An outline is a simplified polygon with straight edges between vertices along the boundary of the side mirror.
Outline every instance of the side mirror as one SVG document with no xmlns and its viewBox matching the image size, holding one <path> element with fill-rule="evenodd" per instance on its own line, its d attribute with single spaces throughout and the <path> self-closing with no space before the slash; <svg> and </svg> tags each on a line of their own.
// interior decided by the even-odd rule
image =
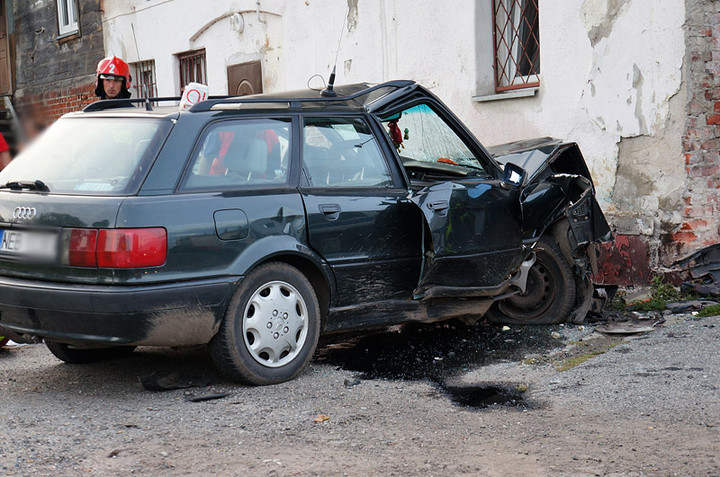
<svg viewBox="0 0 720 477">
<path fill-rule="evenodd" d="M 521 186 L 524 182 L 526 175 L 526 171 L 521 167 L 515 164 L 509 162 L 505 164 L 501 180 L 503 185 L 504 186 L 509 188 L 511 186 L 517 187 Z"/>
</svg>

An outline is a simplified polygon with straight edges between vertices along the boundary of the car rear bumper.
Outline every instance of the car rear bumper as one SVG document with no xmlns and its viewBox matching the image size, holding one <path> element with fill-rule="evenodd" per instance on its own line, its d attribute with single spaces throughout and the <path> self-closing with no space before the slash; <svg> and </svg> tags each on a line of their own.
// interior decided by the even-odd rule
<svg viewBox="0 0 720 477">
<path fill-rule="evenodd" d="M 2 277 L 0 281 L 0 326 L 16 333 L 34 335 L 61 342 L 119 345 L 143 345 L 176 346 L 206 344 L 216 332 L 236 284 L 242 277 L 230 277 L 219 279 L 144 286 L 96 286 L 60 284 Z"/>
</svg>

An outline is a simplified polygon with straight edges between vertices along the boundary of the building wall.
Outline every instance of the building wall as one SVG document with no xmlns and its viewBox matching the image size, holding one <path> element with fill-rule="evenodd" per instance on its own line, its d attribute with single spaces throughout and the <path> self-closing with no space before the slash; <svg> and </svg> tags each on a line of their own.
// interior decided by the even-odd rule
<svg viewBox="0 0 720 477">
<path fill-rule="evenodd" d="M 600 203 L 623 244 L 637 244 L 620 253 L 647 268 L 666 264 L 693 246 L 681 232 L 691 226 L 695 232 L 706 221 L 707 229 L 697 242 L 717 240 L 717 226 L 710 224 L 710 209 L 686 210 L 699 183 L 708 190 L 709 182 L 696 178 L 718 170 L 707 167 L 707 156 L 693 156 L 681 140 L 686 130 L 688 84 L 683 75 L 694 76 L 685 67 L 685 3 L 678 0 L 539 0 L 541 59 L 540 87 L 535 94 L 523 98 L 476 101 L 472 97 L 493 95 L 492 0 L 455 0 L 443 3 L 412 0 L 259 0 L 233 0 L 205 2 L 200 9 L 193 0 L 119 0 L 105 3 L 105 49 L 130 61 L 155 59 L 161 96 L 179 94 L 177 53 L 198 48 L 206 48 L 210 93 L 226 94 L 228 65 L 255 60 L 262 61 L 265 91 L 323 86 L 314 74 L 327 78 L 337 55 L 338 83 L 377 82 L 402 78 L 413 79 L 430 88 L 454 110 L 484 144 L 489 145 L 540 136 L 552 136 L 580 143 L 594 178 Z M 688 17 L 700 10 L 714 11 L 715 1 L 699 2 L 688 0 Z M 242 32 L 232 30 L 229 14 L 240 11 L 245 23 Z M 706 100 L 701 121 L 708 121 L 716 101 Z M 703 59 L 717 66 L 717 58 L 704 49 Z M 343 22 L 346 28 L 337 54 Z M 138 44 L 136 50 L 132 32 L 134 26 Z M 685 161 L 695 161 L 687 170 Z"/>
<path fill-rule="evenodd" d="M 683 137 L 683 156 L 687 177 L 683 198 L 682 221 L 680 229 L 673 229 L 667 241 L 668 248 L 695 248 L 720 242 L 720 145 L 720 1 L 712 0 L 701 2 L 687 0 L 687 60 L 686 74 L 689 94 L 686 107 L 685 130 Z"/>
<path fill-rule="evenodd" d="M 79 0 L 79 22 L 80 34 L 58 40 L 56 0 L 36 0 L 31 2 L 23 1 L 13 2 L 15 56 L 17 65 L 15 80 L 15 106 L 21 112 L 30 112 L 36 117 L 42 117 L 47 123 L 67 112 L 74 111 L 95 100 L 94 91 L 96 65 L 104 55 L 100 0 Z"/>
</svg>

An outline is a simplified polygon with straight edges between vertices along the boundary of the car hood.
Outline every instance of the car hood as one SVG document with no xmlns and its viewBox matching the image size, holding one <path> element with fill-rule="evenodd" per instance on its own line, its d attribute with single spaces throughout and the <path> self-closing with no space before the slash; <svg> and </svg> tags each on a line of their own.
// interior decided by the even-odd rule
<svg viewBox="0 0 720 477">
<path fill-rule="evenodd" d="M 527 172 L 527 177 L 532 178 L 539 172 L 543 170 L 553 161 L 560 151 L 572 145 L 555 138 L 549 137 L 542 137 L 533 139 L 512 142 L 489 147 L 487 149 L 496 161 L 503 166 L 508 163 L 512 163 L 521 167 Z M 590 175 L 586 165 L 583 160 L 581 164 L 576 164 L 576 171 L 563 171 L 577 173 L 590 179 Z"/>
</svg>

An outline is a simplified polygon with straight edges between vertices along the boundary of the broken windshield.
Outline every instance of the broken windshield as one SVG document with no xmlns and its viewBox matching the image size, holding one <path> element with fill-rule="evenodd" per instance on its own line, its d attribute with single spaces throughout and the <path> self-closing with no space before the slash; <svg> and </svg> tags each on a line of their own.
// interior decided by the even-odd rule
<svg viewBox="0 0 720 477">
<path fill-rule="evenodd" d="M 460 169 L 485 171 L 479 160 L 461 139 L 443 119 L 428 105 L 420 104 L 385 118 L 381 121 L 386 125 L 388 133 L 406 168 L 420 166 L 424 169 L 432 165 L 438 165 L 438 171 L 448 170 L 446 166 L 453 166 Z"/>
</svg>

